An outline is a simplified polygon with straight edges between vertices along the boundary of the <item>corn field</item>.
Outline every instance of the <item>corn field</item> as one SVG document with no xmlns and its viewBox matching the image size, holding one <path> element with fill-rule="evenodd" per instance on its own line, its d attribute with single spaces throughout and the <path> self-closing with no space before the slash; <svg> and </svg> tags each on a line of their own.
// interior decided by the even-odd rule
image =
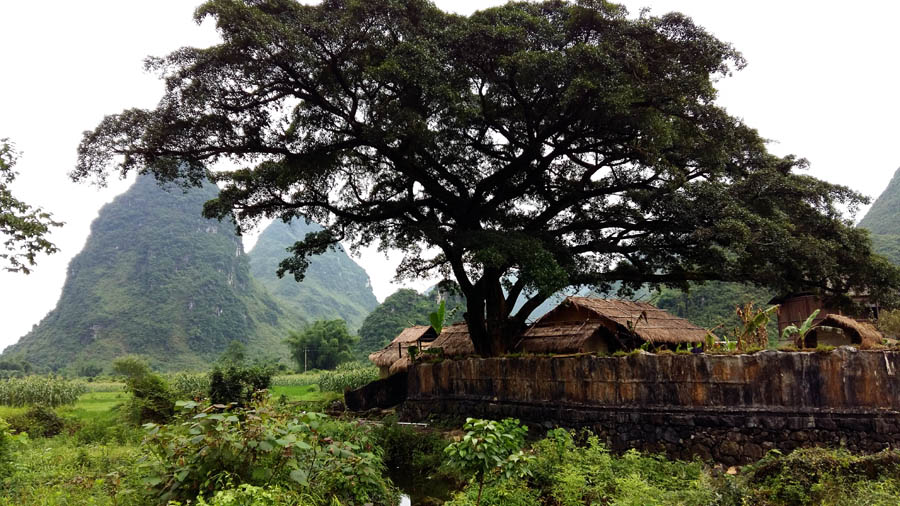
<svg viewBox="0 0 900 506">
<path fill-rule="evenodd" d="M 168 377 L 169 384 L 172 391 L 181 400 L 203 398 L 208 396 L 210 382 L 208 373 L 186 373 L 182 372 L 176 373 Z"/>
<path fill-rule="evenodd" d="M 320 378 L 318 382 L 321 391 L 325 391 L 342 392 L 358 388 L 366 384 L 379 378 L 378 368 L 370 364 L 366 363 L 354 362 L 356 363 L 347 363 L 339 365 L 335 371 L 324 371 L 320 373 Z"/>
<path fill-rule="evenodd" d="M 86 385 L 79 381 L 70 381 L 58 376 L 48 375 L 50 376 L 29 376 L 22 378 L 13 378 L 0 381 L 0 405 L 18 407 L 30 405 L 41 405 L 53 407 L 75 403 L 79 396 L 87 391 Z"/>
<path fill-rule="evenodd" d="M 295 374 L 275 376 L 272 381 L 272 386 L 298 387 L 318 384 L 323 373 L 323 371 L 317 371 Z"/>
</svg>

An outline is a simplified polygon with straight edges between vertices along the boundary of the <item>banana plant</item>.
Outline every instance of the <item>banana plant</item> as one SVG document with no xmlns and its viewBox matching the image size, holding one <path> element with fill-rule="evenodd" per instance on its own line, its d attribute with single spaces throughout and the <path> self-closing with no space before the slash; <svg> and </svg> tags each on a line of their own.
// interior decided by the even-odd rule
<svg viewBox="0 0 900 506">
<path fill-rule="evenodd" d="M 819 329 L 832 332 L 843 332 L 839 329 L 834 327 L 818 325 L 813 323 L 815 319 L 820 312 L 820 309 L 815 309 L 801 325 L 799 328 L 795 325 L 790 325 L 784 328 L 782 332 L 782 340 L 787 340 L 791 335 L 795 335 L 794 339 L 794 343 L 797 348 L 801 349 L 805 347 L 806 337 L 812 329 Z"/>
<path fill-rule="evenodd" d="M 445 319 L 446 312 L 446 308 L 445 301 L 441 300 L 438 310 L 429 314 L 429 320 L 432 327 L 438 335 L 441 333 Z"/>
</svg>

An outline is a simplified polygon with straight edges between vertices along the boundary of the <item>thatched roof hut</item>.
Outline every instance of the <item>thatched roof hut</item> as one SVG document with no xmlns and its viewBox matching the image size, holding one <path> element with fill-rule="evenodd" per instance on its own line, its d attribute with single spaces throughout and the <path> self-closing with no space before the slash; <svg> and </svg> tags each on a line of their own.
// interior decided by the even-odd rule
<svg viewBox="0 0 900 506">
<path fill-rule="evenodd" d="M 813 328 L 810 335 L 806 338 L 807 346 L 814 347 L 820 344 L 835 345 L 858 344 L 866 348 L 881 344 L 883 336 L 872 324 L 859 321 L 849 317 L 835 314 L 829 314 L 819 322 L 818 326 L 835 329 L 840 329 L 840 334 L 829 330 Z"/>
<path fill-rule="evenodd" d="M 370 361 L 380 368 L 382 376 L 387 376 L 395 362 L 408 357 L 408 348 L 412 346 L 419 348 L 427 349 L 438 335 L 431 326 L 416 325 L 405 329 L 397 336 L 383 349 L 372 353 L 368 357 Z"/>
<path fill-rule="evenodd" d="M 561 304 L 538 320 L 533 326 L 526 331 L 519 346 L 520 351 L 531 353 L 563 353 L 610 352 L 622 349 L 633 349 L 646 341 L 654 345 L 676 345 L 686 343 L 701 343 L 706 339 L 707 331 L 682 318 L 677 317 L 648 303 L 641 302 L 580 297 L 567 297 Z"/>
<path fill-rule="evenodd" d="M 431 344 L 431 348 L 441 348 L 444 356 L 463 356 L 476 354 L 470 338 L 468 328 L 466 323 L 459 323 L 444 328 L 438 337 Z"/>
</svg>

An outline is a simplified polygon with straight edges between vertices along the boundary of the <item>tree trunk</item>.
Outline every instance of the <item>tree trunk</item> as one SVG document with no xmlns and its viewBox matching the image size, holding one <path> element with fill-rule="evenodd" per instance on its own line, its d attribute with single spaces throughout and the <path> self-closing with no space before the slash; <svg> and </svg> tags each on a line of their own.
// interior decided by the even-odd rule
<svg viewBox="0 0 900 506">
<path fill-rule="evenodd" d="M 523 329 L 518 320 L 510 319 L 498 274 L 487 271 L 479 286 L 481 290 L 471 295 L 467 294 L 467 312 L 465 316 L 466 321 L 475 352 L 482 357 L 500 356 L 512 351 Z"/>
</svg>

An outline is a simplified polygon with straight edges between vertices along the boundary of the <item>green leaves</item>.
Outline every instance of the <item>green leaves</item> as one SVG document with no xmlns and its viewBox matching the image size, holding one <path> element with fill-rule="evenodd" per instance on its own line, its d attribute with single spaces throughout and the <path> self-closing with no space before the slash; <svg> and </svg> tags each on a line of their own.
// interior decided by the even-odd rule
<svg viewBox="0 0 900 506">
<path fill-rule="evenodd" d="M 182 403 L 183 412 L 180 422 L 167 425 L 146 424 L 147 434 L 143 444 L 157 458 L 148 475 L 154 478 L 145 482 L 157 490 L 162 498 L 180 500 L 194 499 L 212 489 L 220 489 L 222 483 L 245 484 L 263 487 L 282 486 L 301 496 L 335 498 L 346 504 L 391 503 L 394 492 L 385 478 L 380 459 L 372 453 L 360 450 L 372 443 L 356 444 L 353 439 L 365 437 L 358 429 L 338 427 L 324 415 L 313 413 L 294 414 L 263 403 L 256 403 L 246 408 L 193 404 L 188 408 Z M 329 431 L 336 431 L 345 437 L 329 436 Z"/>
<path fill-rule="evenodd" d="M 446 304 L 444 300 L 441 300 L 438 310 L 429 314 L 429 319 L 431 326 L 437 334 L 440 334 L 443 328 L 446 310 Z"/>
</svg>

